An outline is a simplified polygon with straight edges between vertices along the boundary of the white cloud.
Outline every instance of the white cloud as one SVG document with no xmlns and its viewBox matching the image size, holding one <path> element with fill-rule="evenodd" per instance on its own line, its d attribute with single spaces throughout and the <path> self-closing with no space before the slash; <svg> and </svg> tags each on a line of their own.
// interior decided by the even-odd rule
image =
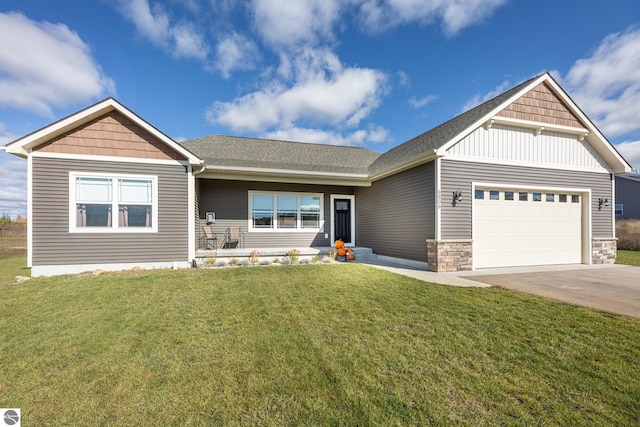
<svg viewBox="0 0 640 427">
<path fill-rule="evenodd" d="M 124 17 L 133 23 L 138 32 L 155 46 L 167 51 L 176 58 L 190 58 L 204 61 L 208 57 L 209 47 L 204 37 L 194 23 L 187 20 L 182 20 L 177 23 L 172 23 L 169 14 L 157 3 L 152 8 L 147 0 L 120 0 L 118 3 L 120 11 Z M 193 5 L 186 4 L 187 9 L 191 9 Z"/>
<path fill-rule="evenodd" d="M 508 0 L 365 0 L 361 0 L 360 5 L 359 15 L 367 29 L 374 32 L 383 31 L 406 23 L 417 22 L 423 24 L 430 24 L 440 19 L 446 35 L 454 35 L 466 27 L 481 22 L 492 14 Z"/>
<path fill-rule="evenodd" d="M 115 84 L 112 79 L 105 75 L 93 57 L 89 46 L 73 31 L 65 25 L 46 22 L 35 22 L 18 13 L 0 14 L 0 95 L 0 106 L 31 111 L 44 116 L 52 116 L 52 108 L 88 102 L 97 98 L 115 93 Z"/>
<path fill-rule="evenodd" d="M 254 26 L 266 43 L 274 47 L 290 47 L 304 44 L 315 45 L 321 40 L 325 42 L 332 39 L 333 26 L 339 17 L 340 5 L 340 0 L 310 0 L 302 1 L 280 0 L 253 0 L 251 5 L 253 16 Z"/>
<path fill-rule="evenodd" d="M 640 59 L 640 29 L 631 28 L 626 31 L 607 35 L 591 56 L 576 61 L 565 77 L 561 79 L 563 85 L 573 98 L 606 135 L 610 137 L 624 135 L 640 128 Z"/>
<path fill-rule="evenodd" d="M 259 50 L 255 43 L 247 38 L 237 33 L 234 33 L 220 40 L 216 47 L 216 62 L 215 66 L 221 73 L 224 79 L 229 79 L 231 71 L 238 70 L 251 70 L 255 69 L 257 59 L 259 58 Z"/>
<path fill-rule="evenodd" d="M 7 214 L 13 218 L 18 214 L 26 217 L 27 209 L 27 161 L 4 152 L 0 151 L 0 183 L 0 214 Z M 0 123 L 0 146 L 4 145 L 15 140 L 16 136 L 6 130 L 4 124 Z"/>
<path fill-rule="evenodd" d="M 287 129 L 282 129 L 264 134 L 263 138 L 289 141 L 295 141 L 311 143 L 317 143 L 333 145 L 354 146 L 364 145 L 367 143 L 378 143 L 388 140 L 388 130 L 381 126 L 373 126 L 367 130 L 359 130 L 345 134 L 338 132 L 329 130 L 302 128 L 295 127 Z"/>
<path fill-rule="evenodd" d="M 627 141 L 620 143 L 615 146 L 621 155 L 630 163 L 633 168 L 640 170 L 640 141 Z"/>
<path fill-rule="evenodd" d="M 205 40 L 192 23 L 186 22 L 182 22 L 171 29 L 171 35 L 173 39 L 174 47 L 173 53 L 176 57 L 191 58 L 203 61 L 207 59 L 209 52 L 209 48 Z"/>
<path fill-rule="evenodd" d="M 264 132 L 273 128 L 294 128 L 296 122 L 309 122 L 321 125 L 344 126 L 356 126 L 374 109 L 378 106 L 385 91 L 386 75 L 373 69 L 344 67 L 335 54 L 327 50 L 306 49 L 294 57 L 287 57 L 278 70 L 280 74 L 260 90 L 236 99 L 231 102 L 215 102 L 207 113 L 208 120 L 236 131 Z"/>
<path fill-rule="evenodd" d="M 438 98 L 434 95 L 428 95 L 421 98 L 417 98 L 414 96 L 410 98 L 408 102 L 412 107 L 417 109 L 425 106 Z"/>
<path fill-rule="evenodd" d="M 147 0 L 121 0 L 120 3 L 123 13 L 135 26 L 137 30 L 154 44 L 159 47 L 164 47 L 167 43 L 167 38 L 169 31 L 169 19 L 166 13 L 158 6 L 152 11 Z"/>
<path fill-rule="evenodd" d="M 504 80 L 501 84 L 494 89 L 484 95 L 478 94 L 475 95 L 464 104 L 460 112 L 465 112 L 505 92 L 507 89 L 511 87 L 511 83 L 507 80 Z"/>
</svg>

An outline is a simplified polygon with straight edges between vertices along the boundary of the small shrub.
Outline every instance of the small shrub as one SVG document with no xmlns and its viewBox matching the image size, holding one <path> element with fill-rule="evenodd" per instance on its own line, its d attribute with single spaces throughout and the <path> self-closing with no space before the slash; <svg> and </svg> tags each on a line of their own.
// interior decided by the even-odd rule
<svg viewBox="0 0 640 427">
<path fill-rule="evenodd" d="M 336 252 L 332 249 L 328 251 L 328 256 L 331 261 L 335 261 L 336 259 Z"/>
<path fill-rule="evenodd" d="M 318 253 L 311 258 L 311 263 L 316 264 L 320 262 L 321 262 L 321 257 Z"/>
<path fill-rule="evenodd" d="M 640 250 L 640 220 L 634 219 L 616 220 L 616 226 L 617 248 L 623 250 Z"/>
<path fill-rule="evenodd" d="M 251 264 L 255 265 L 259 264 L 261 252 L 258 250 L 252 250 L 250 254 L 249 260 Z"/>
<path fill-rule="evenodd" d="M 287 253 L 287 255 L 289 258 L 292 264 L 297 264 L 299 261 L 300 250 L 296 249 L 290 249 Z"/>
<path fill-rule="evenodd" d="M 239 264 L 239 262 L 238 258 L 234 257 L 229 261 L 230 266 L 231 265 L 234 266 Z"/>
<path fill-rule="evenodd" d="M 276 264 L 280 263 L 280 259 L 276 257 L 276 259 L 275 257 L 272 261 L 272 263 Z"/>
<path fill-rule="evenodd" d="M 204 262 L 204 265 L 209 266 L 213 266 L 216 264 L 217 256 L 217 252 L 215 251 L 205 251 L 205 256 L 206 258 Z"/>
</svg>

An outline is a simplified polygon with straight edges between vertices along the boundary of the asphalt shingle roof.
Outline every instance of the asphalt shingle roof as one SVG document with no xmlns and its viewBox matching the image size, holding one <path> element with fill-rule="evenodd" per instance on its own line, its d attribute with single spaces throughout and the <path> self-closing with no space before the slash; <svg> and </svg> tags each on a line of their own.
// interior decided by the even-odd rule
<svg viewBox="0 0 640 427">
<path fill-rule="evenodd" d="M 540 76 L 537 76 L 475 107 L 432 129 L 392 149 L 381 155 L 371 164 L 369 170 L 372 175 L 374 175 L 415 159 L 429 151 L 440 148 L 497 107 L 509 99 L 531 82 Z"/>
<path fill-rule="evenodd" d="M 368 167 L 381 153 L 364 148 L 282 141 L 240 137 L 219 135 L 213 135 L 182 142 L 183 146 L 200 158 L 204 160 L 209 167 L 232 167 L 273 169 L 295 171 L 362 174 L 368 176 Z"/>
<path fill-rule="evenodd" d="M 339 146 L 217 135 L 208 136 L 183 142 L 183 146 L 200 158 L 204 160 L 209 167 L 226 167 L 257 168 L 296 171 L 363 174 L 368 175 L 375 175 L 405 164 L 441 147 L 462 133 L 479 120 L 507 101 L 538 77 L 536 76 L 505 92 L 398 146 L 382 154 L 365 148 Z"/>
</svg>

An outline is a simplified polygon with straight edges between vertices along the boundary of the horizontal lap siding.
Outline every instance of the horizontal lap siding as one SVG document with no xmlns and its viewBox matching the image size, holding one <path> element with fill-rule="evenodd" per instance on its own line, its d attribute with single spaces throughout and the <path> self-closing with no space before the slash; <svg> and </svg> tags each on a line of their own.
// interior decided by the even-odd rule
<svg viewBox="0 0 640 427">
<path fill-rule="evenodd" d="M 183 166 L 175 165 L 142 164 L 44 158 L 33 157 L 33 210 L 31 219 L 33 230 L 33 266 L 52 265 L 188 261 L 188 176 Z M 69 233 L 69 171 L 78 172 L 107 173 L 138 175 L 153 175 L 158 177 L 158 233 Z"/>
<path fill-rule="evenodd" d="M 434 238 L 435 232 L 435 193 L 434 164 L 432 162 L 374 182 L 371 187 L 356 189 L 356 241 L 358 246 L 371 247 L 376 254 L 427 262 L 426 240 Z"/>
<path fill-rule="evenodd" d="M 626 219 L 635 218 L 640 219 L 640 182 L 634 180 L 622 178 L 618 178 L 615 183 L 616 189 L 616 197 L 615 204 L 623 204 L 623 215 L 616 215 L 616 219 Z"/>
<path fill-rule="evenodd" d="M 598 173 L 547 169 L 457 161 L 443 159 L 441 174 L 442 208 L 441 218 L 442 226 L 442 239 L 472 239 L 472 182 L 485 182 L 532 187 L 563 187 L 591 189 L 592 193 L 591 205 L 593 237 L 609 237 L 613 236 L 612 206 L 598 208 L 598 198 L 611 198 L 611 183 L 609 175 L 605 173 Z M 464 199 L 455 206 L 451 203 L 453 191 L 462 191 Z"/>
<path fill-rule="evenodd" d="M 244 234 L 244 244 L 246 248 L 295 248 L 315 246 L 331 246 L 330 239 L 324 237 L 326 232 L 330 237 L 331 217 L 331 211 L 330 198 L 331 194 L 343 194 L 350 195 L 354 194 L 353 187 L 298 184 L 199 179 L 198 186 L 199 213 L 198 217 L 200 224 L 204 225 L 206 212 L 215 212 L 216 222 L 212 226 L 219 239 L 217 244 L 221 246 L 225 230 L 231 226 L 239 226 Z M 318 193 L 323 194 L 324 227 L 318 232 L 249 232 L 249 207 L 248 198 L 249 191 L 283 192 L 300 193 Z M 200 226 L 196 236 L 200 247 L 204 246 L 202 238 L 203 234 Z"/>
</svg>

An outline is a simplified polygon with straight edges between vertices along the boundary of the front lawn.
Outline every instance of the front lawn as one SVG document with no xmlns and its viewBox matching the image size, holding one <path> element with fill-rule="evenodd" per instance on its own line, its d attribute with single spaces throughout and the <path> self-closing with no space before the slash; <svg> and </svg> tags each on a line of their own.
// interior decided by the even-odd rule
<svg viewBox="0 0 640 427">
<path fill-rule="evenodd" d="M 21 407 L 24 425 L 407 425 L 411 424 L 636 425 L 640 422 L 640 321 L 496 288 L 456 288 L 429 284 L 360 264 L 263 267 L 211 270 L 160 271 L 33 279 L 23 284 L 0 284 L 0 407 Z"/>
<path fill-rule="evenodd" d="M 630 250 L 617 250 L 616 264 L 623 264 L 636 266 L 640 266 L 640 251 Z"/>
</svg>

